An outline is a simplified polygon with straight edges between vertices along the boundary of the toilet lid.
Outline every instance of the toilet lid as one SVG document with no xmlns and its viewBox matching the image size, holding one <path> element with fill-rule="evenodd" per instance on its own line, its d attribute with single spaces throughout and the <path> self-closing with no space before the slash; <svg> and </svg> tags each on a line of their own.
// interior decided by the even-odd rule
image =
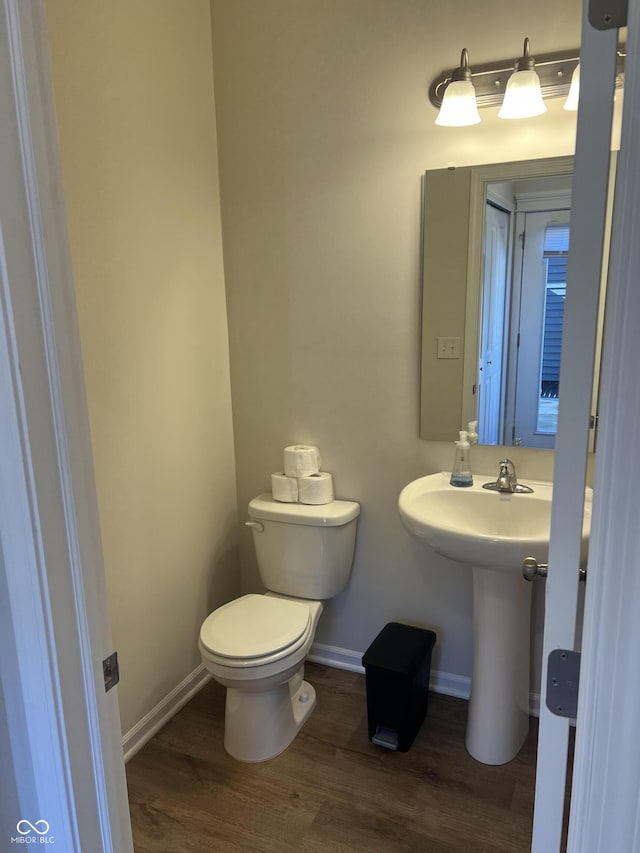
<svg viewBox="0 0 640 853">
<path fill-rule="evenodd" d="M 230 658 L 260 658 L 291 646 L 304 634 L 310 622 L 310 609 L 304 602 L 255 594 L 249 594 L 220 607 L 207 617 L 201 628 L 200 637 L 202 644 L 215 654 Z"/>
</svg>

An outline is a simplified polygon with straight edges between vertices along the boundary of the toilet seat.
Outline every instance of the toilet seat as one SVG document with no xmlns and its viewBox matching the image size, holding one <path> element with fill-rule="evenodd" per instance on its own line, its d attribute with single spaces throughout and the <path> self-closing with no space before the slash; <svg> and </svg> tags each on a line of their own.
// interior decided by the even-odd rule
<svg viewBox="0 0 640 853">
<path fill-rule="evenodd" d="M 255 667 L 274 662 L 293 653 L 305 643 L 312 628 L 312 620 L 310 608 L 305 602 L 266 595 L 249 594 L 222 606 L 209 615 L 203 624 L 200 633 L 200 643 L 208 654 L 209 659 L 227 667 Z"/>
</svg>

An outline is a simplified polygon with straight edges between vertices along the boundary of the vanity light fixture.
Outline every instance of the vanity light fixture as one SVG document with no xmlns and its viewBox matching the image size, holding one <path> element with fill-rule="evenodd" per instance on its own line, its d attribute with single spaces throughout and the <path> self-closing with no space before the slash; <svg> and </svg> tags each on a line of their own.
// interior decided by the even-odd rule
<svg viewBox="0 0 640 853">
<path fill-rule="evenodd" d="M 539 55 L 534 59 L 530 55 L 529 40 L 525 39 L 523 54 L 516 62 L 506 60 L 469 68 L 467 49 L 462 50 L 460 66 L 454 70 L 444 71 L 432 81 L 429 90 L 429 100 L 439 111 L 436 124 L 450 126 L 463 126 L 477 123 L 479 119 L 477 108 L 501 105 L 499 117 L 512 118 L 539 115 L 545 111 L 544 99 L 569 95 L 564 109 L 576 110 L 579 84 L 579 49 Z M 626 53 L 621 45 L 617 55 L 616 89 L 623 86 Z M 451 108 L 447 94 L 451 87 L 454 96 L 450 101 L 458 105 L 455 109 Z M 539 82 L 540 95 L 532 94 L 536 78 Z M 528 108 L 522 106 L 523 99 L 529 104 Z M 472 92 L 476 110 L 472 102 Z"/>
<path fill-rule="evenodd" d="M 524 39 L 523 55 L 515 61 L 515 69 L 508 80 L 502 105 L 497 117 L 505 119 L 515 119 L 532 117 L 543 114 L 547 109 L 542 96 L 540 79 L 535 70 L 535 60 L 530 54 L 529 38 Z"/>
<path fill-rule="evenodd" d="M 439 113 L 436 119 L 436 124 L 444 126 L 466 126 L 476 124 L 481 121 L 478 111 L 474 86 L 471 80 L 471 73 L 468 52 L 466 48 L 461 51 L 460 66 L 452 72 L 451 79 L 445 89 Z"/>
<path fill-rule="evenodd" d="M 563 107 L 565 110 L 572 111 L 576 111 L 578 108 L 579 93 L 580 77 L 580 64 L 578 64 L 573 73 L 569 93 Z"/>
</svg>

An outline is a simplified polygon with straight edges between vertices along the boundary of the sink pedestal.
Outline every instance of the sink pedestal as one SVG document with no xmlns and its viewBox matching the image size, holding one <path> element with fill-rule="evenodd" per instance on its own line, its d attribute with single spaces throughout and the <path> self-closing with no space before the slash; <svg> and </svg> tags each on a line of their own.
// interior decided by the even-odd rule
<svg viewBox="0 0 640 853">
<path fill-rule="evenodd" d="M 474 658 L 466 737 L 466 747 L 471 756 L 482 763 L 496 765 L 507 763 L 517 755 L 529 732 L 529 677 L 531 584 L 526 582 L 520 572 L 473 566 Z"/>
</svg>

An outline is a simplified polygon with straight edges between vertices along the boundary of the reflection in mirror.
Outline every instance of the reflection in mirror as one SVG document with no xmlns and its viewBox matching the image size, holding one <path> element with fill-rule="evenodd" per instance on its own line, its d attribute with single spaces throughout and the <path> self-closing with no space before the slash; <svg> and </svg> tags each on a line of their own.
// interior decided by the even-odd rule
<svg viewBox="0 0 640 853">
<path fill-rule="evenodd" d="M 481 252 L 483 260 L 481 271 L 477 370 L 472 394 L 476 399 L 479 442 L 485 444 L 521 444 L 532 447 L 552 448 L 557 427 L 560 358 L 566 285 L 571 187 L 569 174 L 553 177 L 487 183 Z"/>
<path fill-rule="evenodd" d="M 572 157 L 427 172 L 424 183 L 423 280 L 421 438 L 452 441 L 470 420 L 478 420 L 479 443 L 554 448 L 559 398 L 559 372 L 570 225 Z M 597 365 L 592 406 L 594 424 L 597 399 Z"/>
</svg>

